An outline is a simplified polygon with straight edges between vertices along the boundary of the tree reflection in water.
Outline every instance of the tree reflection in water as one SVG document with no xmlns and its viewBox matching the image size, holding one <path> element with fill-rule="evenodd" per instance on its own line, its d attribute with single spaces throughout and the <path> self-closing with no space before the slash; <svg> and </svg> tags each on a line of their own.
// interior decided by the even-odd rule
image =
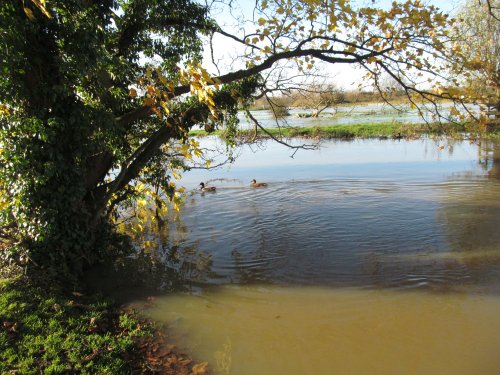
<svg viewBox="0 0 500 375">
<path fill-rule="evenodd" d="M 473 171 L 456 173 L 440 184 L 437 193 L 427 192 L 431 195 L 436 194 L 436 233 L 442 233 L 444 241 L 436 243 L 432 246 L 427 245 L 414 252 L 385 255 L 375 252 L 366 254 L 363 260 L 364 270 L 372 285 L 383 288 L 394 287 L 399 288 L 424 289 L 439 292 L 470 290 L 487 290 L 492 293 L 498 293 L 498 277 L 500 270 L 500 204 L 498 199 L 500 192 L 500 144 L 496 142 L 483 142 L 478 145 L 478 162 L 484 174 Z M 446 149 L 453 154 L 453 142 Z M 424 198 L 434 200 L 432 195 Z"/>
<path fill-rule="evenodd" d="M 438 217 L 444 222 L 447 233 L 450 250 L 450 256 L 446 258 L 448 268 L 457 270 L 461 267 L 464 275 L 469 275 L 477 283 L 490 283 L 498 279 L 500 268 L 500 203 L 498 199 L 500 192 L 500 142 L 480 142 L 478 149 L 478 159 L 488 181 L 484 181 L 484 176 L 476 183 L 470 183 L 467 189 L 458 190 L 449 195 L 445 195 L 443 201 L 443 207 L 438 213 Z M 460 176 L 454 176 L 456 180 L 460 181 Z M 471 177 L 464 176 L 468 181 Z"/>
<path fill-rule="evenodd" d="M 329 166 L 318 166 L 318 179 L 292 183 L 288 180 L 275 182 L 263 193 L 232 185 L 207 199 L 196 199 L 178 215 L 172 211 L 160 225 L 151 215 L 137 224 L 130 220 L 121 224 L 123 232 L 131 235 L 136 251 L 134 255 L 113 266 L 121 272 L 105 275 L 129 294 L 132 288 L 144 290 L 138 296 L 158 292 L 199 290 L 208 284 L 245 284 L 311 285 L 335 287 L 358 287 L 382 289 L 415 289 L 441 292 L 482 289 L 493 290 L 500 267 L 500 203 L 497 198 L 500 191 L 500 144 L 483 143 L 478 147 L 461 142 L 427 140 L 420 143 L 428 162 L 392 164 L 383 163 L 355 166 L 358 175 L 350 176 L 353 171 L 335 166 L 336 178 L 323 174 Z M 458 165 L 448 163 L 443 153 L 459 154 Z"/>
<path fill-rule="evenodd" d="M 95 267 L 88 272 L 87 281 L 90 287 L 115 296 L 119 301 L 124 302 L 144 297 L 145 294 L 151 294 L 180 291 L 190 291 L 203 284 L 209 279 L 218 277 L 212 270 L 212 258 L 210 254 L 199 250 L 199 241 L 186 243 L 184 238 L 176 238 L 175 243 L 171 243 L 169 234 L 171 230 L 187 234 L 188 230 L 177 214 L 170 214 L 166 220 L 158 221 L 151 215 L 144 214 L 141 220 L 136 219 L 137 211 L 132 218 L 126 219 L 118 224 L 121 232 L 129 236 L 134 250 L 129 256 L 119 258 L 111 264 L 104 263 Z"/>
</svg>

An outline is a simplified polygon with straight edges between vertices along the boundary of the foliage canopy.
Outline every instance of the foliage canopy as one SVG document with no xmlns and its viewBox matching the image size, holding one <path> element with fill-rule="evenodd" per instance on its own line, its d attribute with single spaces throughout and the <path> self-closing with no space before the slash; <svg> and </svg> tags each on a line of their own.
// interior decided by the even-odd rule
<svg viewBox="0 0 500 375">
<path fill-rule="evenodd" d="M 388 10 L 371 7 L 357 8 L 348 0 L 259 0 L 242 36 L 222 29 L 210 16 L 210 8 L 191 0 L 13 0 L 0 4 L 0 48 L 4 51 L 0 62 L 0 161 L 2 168 L 0 187 L 3 196 L 1 237 L 14 243 L 14 255 L 41 266 L 58 267 L 67 274 L 94 262 L 124 245 L 110 246 L 116 236 L 110 221 L 119 206 L 144 193 L 161 207 L 163 197 L 179 203 L 181 198 L 172 178 L 188 159 L 201 154 L 198 143 L 186 135 L 193 126 L 200 125 L 209 131 L 224 127 L 230 136 L 237 131 L 237 109 L 247 107 L 255 98 L 286 89 L 293 82 L 285 72 L 292 67 L 303 77 L 313 74 L 316 64 L 351 64 L 365 70 L 377 87 L 382 72 L 397 82 L 415 105 L 424 100 L 434 106 L 439 98 L 455 99 L 452 90 L 434 90 L 428 82 L 442 83 L 451 58 L 448 15 L 417 0 L 394 2 Z M 218 34 L 244 46 L 243 65 L 214 75 L 203 68 L 203 42 Z"/>
<path fill-rule="evenodd" d="M 454 67 L 454 72 L 464 77 L 463 91 L 471 100 L 484 106 L 484 111 L 496 117 L 497 122 L 500 116 L 500 1 L 494 0 L 483 2 L 468 0 L 462 6 L 456 16 L 457 20 L 453 28 L 453 34 L 456 39 L 453 47 L 460 50 L 460 55 L 467 58 L 457 61 Z"/>
</svg>

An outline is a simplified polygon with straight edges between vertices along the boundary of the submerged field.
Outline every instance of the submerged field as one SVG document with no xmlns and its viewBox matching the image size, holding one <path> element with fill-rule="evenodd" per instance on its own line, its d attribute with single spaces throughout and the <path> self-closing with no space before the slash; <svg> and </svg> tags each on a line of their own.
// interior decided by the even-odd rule
<svg viewBox="0 0 500 375">
<path fill-rule="evenodd" d="M 399 111 L 396 109 L 383 104 L 366 104 L 362 105 L 342 106 L 338 108 L 330 108 L 323 112 L 316 118 L 311 116 L 311 112 L 306 109 L 294 108 L 286 116 L 276 119 L 270 110 L 253 111 L 252 115 L 264 129 L 256 129 L 252 121 L 248 120 L 243 112 L 239 115 L 240 122 L 238 136 L 242 139 L 252 139 L 256 137 L 272 137 L 291 138 L 295 137 L 348 139 L 353 138 L 412 138 L 424 136 L 436 136 L 443 135 L 460 138 L 468 137 L 499 138 L 498 132 L 487 131 L 484 127 L 471 123 L 455 123 L 437 122 L 430 112 L 422 117 L 416 110 L 412 110 L 403 105 Z M 189 132 L 195 136 L 202 136 L 209 135 L 205 130 L 199 129 Z M 209 133 L 225 137 L 225 130 L 219 130 Z M 444 108 L 450 103 L 443 103 Z"/>
<path fill-rule="evenodd" d="M 464 138 L 464 133 L 469 132 L 473 133 L 475 138 L 477 130 L 472 127 L 465 124 L 443 125 L 439 124 L 405 124 L 394 122 L 372 123 L 367 122 L 348 125 L 341 125 L 304 127 L 290 127 L 270 128 L 253 130 L 247 129 L 240 130 L 238 134 L 240 138 L 265 137 L 269 136 L 291 138 L 297 137 L 314 138 L 334 138 L 339 139 L 362 138 L 412 138 L 427 135 L 440 135 L 455 136 L 460 138 Z M 189 133 L 194 136 L 205 136 L 210 134 L 205 131 L 200 130 L 194 130 Z M 495 134 L 483 134 L 482 137 L 490 138 L 498 136 Z M 214 131 L 214 135 L 224 136 L 224 131 Z"/>
</svg>

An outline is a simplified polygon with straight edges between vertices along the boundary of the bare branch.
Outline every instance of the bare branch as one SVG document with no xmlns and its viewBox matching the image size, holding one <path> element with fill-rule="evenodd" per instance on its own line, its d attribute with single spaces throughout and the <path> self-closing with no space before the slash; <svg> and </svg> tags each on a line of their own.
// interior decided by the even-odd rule
<svg viewBox="0 0 500 375">
<path fill-rule="evenodd" d="M 493 5 L 491 0 L 485 0 L 486 3 L 488 8 L 488 13 L 489 13 L 491 17 L 500 22 L 500 17 L 495 14 L 496 11 L 500 11 L 500 7 L 499 6 L 495 6 Z M 479 0 L 479 5 L 481 6 L 483 1 Z"/>
<path fill-rule="evenodd" d="M 313 144 L 304 144 L 296 146 L 286 142 L 281 139 L 277 138 L 258 122 L 248 109 L 245 110 L 245 111 L 247 115 L 251 120 L 255 126 L 255 127 L 260 129 L 269 137 L 278 143 L 283 145 L 289 148 L 294 150 L 294 152 L 292 156 L 292 158 L 299 149 L 309 150 L 313 150 L 318 148 L 319 147 L 319 143 Z"/>
</svg>

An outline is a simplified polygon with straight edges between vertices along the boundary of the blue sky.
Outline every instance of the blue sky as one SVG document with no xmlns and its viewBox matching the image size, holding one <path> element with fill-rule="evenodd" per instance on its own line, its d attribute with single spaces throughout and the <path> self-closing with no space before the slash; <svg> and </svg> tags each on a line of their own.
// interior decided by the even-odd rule
<svg viewBox="0 0 500 375">
<path fill-rule="evenodd" d="M 220 73 L 223 74 L 234 69 L 235 66 L 242 68 L 242 59 L 237 57 L 241 54 L 241 45 L 227 38 L 218 36 L 214 41 L 215 59 L 220 62 Z M 337 64 L 337 66 L 329 67 L 328 72 L 334 79 L 336 85 L 345 89 L 355 89 L 362 80 L 364 72 L 351 66 Z M 254 0 L 233 0 L 234 8 L 234 15 L 246 18 L 251 20 L 255 2 Z M 434 5 L 444 12 L 453 14 L 458 8 L 460 4 L 464 0 L 420 0 L 427 5 Z M 231 27 L 237 24 L 233 17 L 229 17 L 229 12 L 225 11 L 214 15 L 221 26 L 227 31 L 231 30 Z M 375 0 L 374 4 L 371 0 L 355 0 L 351 2 L 363 5 L 379 6 L 383 8 L 390 7 L 393 0 Z M 208 48 L 205 55 L 206 65 L 213 74 L 217 73 L 210 67 L 210 53 Z M 233 64 L 233 69 L 229 68 L 229 64 Z"/>
<path fill-rule="evenodd" d="M 422 3 L 429 5 L 433 5 L 439 8 L 443 11 L 448 12 L 452 12 L 457 8 L 459 4 L 463 2 L 464 1 L 456 0 L 422 0 Z M 385 7 L 389 7 L 393 0 L 377 0 L 375 4 Z"/>
</svg>

